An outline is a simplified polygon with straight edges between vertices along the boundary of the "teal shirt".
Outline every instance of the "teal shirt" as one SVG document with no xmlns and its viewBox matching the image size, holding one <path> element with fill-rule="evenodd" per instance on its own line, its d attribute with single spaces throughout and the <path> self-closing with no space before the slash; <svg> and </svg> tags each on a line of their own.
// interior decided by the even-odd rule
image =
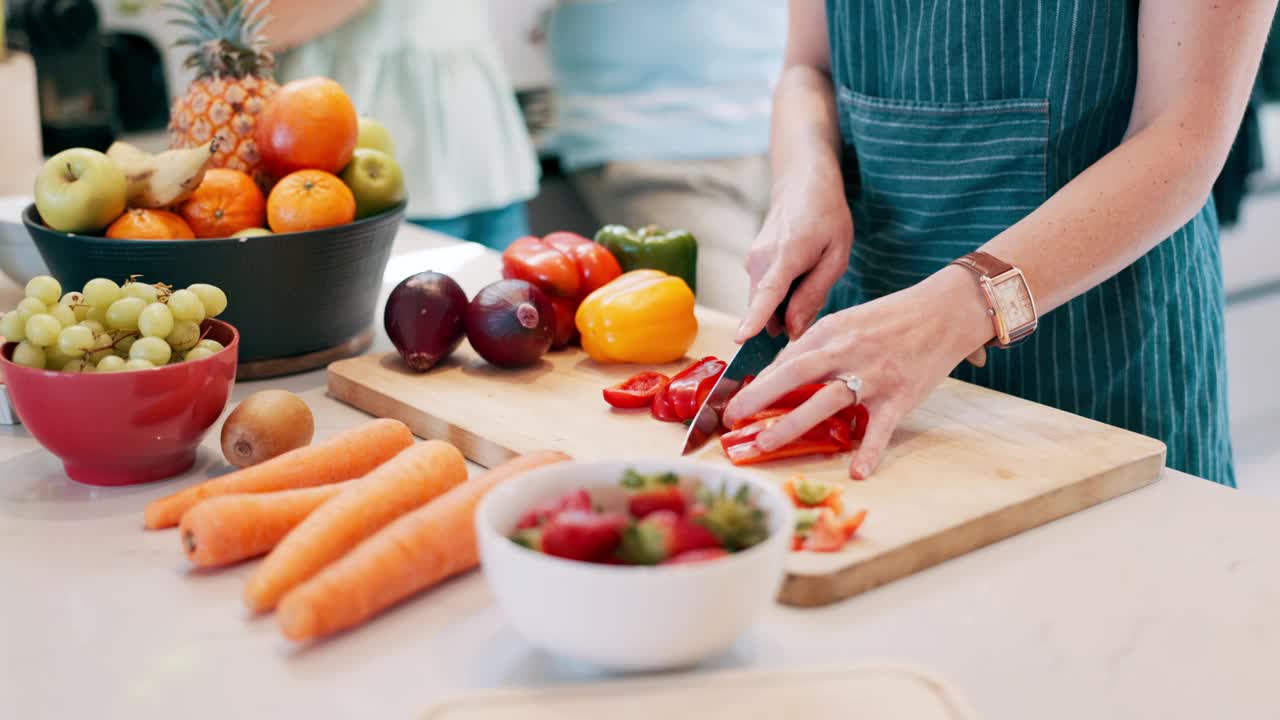
<svg viewBox="0 0 1280 720">
<path fill-rule="evenodd" d="M 781 68 L 786 34 L 786 2 L 782 0 L 566 0 L 556 5 L 549 29 L 550 50 L 557 91 L 558 118 L 554 146 L 567 168 L 576 169 L 615 160 L 670 160 L 733 157 L 763 153 L 767 150 L 772 89 Z"/>
<path fill-rule="evenodd" d="M 834 84 L 843 139 L 843 168 L 856 234 L 848 272 L 831 294 L 830 311 L 852 306 L 914 284 L 1019 221 L 1123 140 L 1134 99 L 1138 55 L 1137 0 L 1038 2 L 1015 0 L 827 0 Z M 960 378 L 1151 436 L 1166 442 L 1170 467 L 1229 485 L 1235 485 L 1228 421 L 1223 318 L 1224 297 L 1216 212 L 1210 200 L 1190 221 L 1121 273 L 1043 317 L 1038 331 L 1020 346 L 989 353 L 986 368 L 960 367 L 955 374 Z"/>
</svg>

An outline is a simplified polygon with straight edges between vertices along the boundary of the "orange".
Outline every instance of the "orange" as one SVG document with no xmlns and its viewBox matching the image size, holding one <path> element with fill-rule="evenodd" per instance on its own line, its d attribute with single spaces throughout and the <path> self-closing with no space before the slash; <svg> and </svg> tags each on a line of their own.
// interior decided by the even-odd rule
<svg viewBox="0 0 1280 720">
<path fill-rule="evenodd" d="M 214 168 L 206 171 L 205 177 L 194 193 L 178 209 L 198 238 L 226 238 L 243 229 L 262 226 L 265 204 L 262 192 L 250 176 L 243 172 L 225 168 Z"/>
<path fill-rule="evenodd" d="M 339 178 L 330 173 L 318 170 L 300 170 L 285 177 L 276 184 L 268 198 L 267 209 L 269 228 L 276 233 L 298 232 L 326 228 L 351 222 L 355 216 L 355 201 L 352 192 Z"/>
<path fill-rule="evenodd" d="M 192 229 L 182 217 L 170 211 L 154 209 L 128 209 L 107 228 L 106 237 L 118 239 L 159 240 L 193 239 L 195 235 Z"/>
<path fill-rule="evenodd" d="M 341 86 L 331 79 L 316 77 L 286 83 L 269 99 L 256 123 L 255 142 L 263 164 L 268 172 L 277 178 L 302 169 L 317 169 L 337 174 L 350 160 L 357 141 L 358 121 L 355 107 Z"/>
</svg>

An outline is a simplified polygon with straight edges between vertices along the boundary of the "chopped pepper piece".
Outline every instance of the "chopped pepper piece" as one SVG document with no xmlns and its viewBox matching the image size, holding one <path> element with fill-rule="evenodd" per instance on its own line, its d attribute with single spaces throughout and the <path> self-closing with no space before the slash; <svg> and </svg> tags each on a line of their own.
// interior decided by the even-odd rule
<svg viewBox="0 0 1280 720">
<path fill-rule="evenodd" d="M 621 225 L 607 225 L 599 230 L 595 236 L 595 242 L 608 249 L 621 265 L 623 273 L 639 269 L 654 269 L 683 279 L 691 291 L 696 292 L 697 243 L 693 235 L 685 230 L 664 231 L 652 225 L 635 230 Z"/>
<path fill-rule="evenodd" d="M 619 383 L 604 389 L 603 396 L 606 402 L 613 407 L 624 409 L 636 409 L 652 406 L 654 397 L 666 387 L 670 380 L 666 375 L 651 371 L 647 371 L 635 375 Z"/>
<path fill-rule="evenodd" d="M 842 518 L 829 509 L 821 510 L 816 521 L 801 544 L 799 549 L 816 552 L 834 552 L 843 548 L 856 532 L 867 516 L 867 509 L 862 509 L 849 518 Z"/>
<path fill-rule="evenodd" d="M 625 274 L 593 292 L 580 304 L 576 316 L 576 324 L 584 350 L 596 361 L 659 364 L 672 362 L 684 356 L 696 337 L 698 324 L 694 311 L 695 298 L 683 281 L 655 270 L 637 270 Z"/>
<path fill-rule="evenodd" d="M 681 420 L 692 420 L 727 367 L 727 363 L 712 356 L 707 356 L 686 368 L 673 378 L 665 391 L 670 395 L 672 405 Z"/>
<path fill-rule="evenodd" d="M 838 515 L 843 512 L 843 488 L 833 484 L 809 479 L 799 476 L 794 476 L 787 479 L 784 484 L 784 490 L 798 508 L 829 508 Z"/>
<path fill-rule="evenodd" d="M 828 455 L 852 450 L 851 426 L 836 416 L 824 420 L 807 431 L 800 437 L 778 448 L 766 451 L 755 442 L 759 434 L 776 423 L 789 411 L 777 409 L 764 411 L 745 419 L 733 430 L 721 436 L 721 445 L 731 462 L 736 465 L 750 465 L 780 459 L 815 454 Z"/>
</svg>

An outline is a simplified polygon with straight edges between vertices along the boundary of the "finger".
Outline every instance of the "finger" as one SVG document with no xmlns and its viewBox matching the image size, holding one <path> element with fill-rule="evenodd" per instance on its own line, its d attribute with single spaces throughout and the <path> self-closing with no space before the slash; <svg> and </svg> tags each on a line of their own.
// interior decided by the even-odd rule
<svg viewBox="0 0 1280 720">
<path fill-rule="evenodd" d="M 823 379 L 830 374 L 821 356 L 815 353 L 809 353 L 784 363 L 776 363 L 768 368 L 748 385 L 740 390 L 731 400 L 725 410 L 724 419 L 731 426 L 743 418 L 765 409 L 787 392 L 802 384 L 813 382 Z"/>
<path fill-rule="evenodd" d="M 756 442 L 764 451 L 771 451 L 796 439 L 812 428 L 846 407 L 853 404 L 855 400 L 852 392 L 841 383 L 830 383 L 772 426 L 758 435 Z"/>
<path fill-rule="evenodd" d="M 786 326 L 791 337 L 799 337 L 812 325 L 818 314 L 826 304 L 829 293 L 831 289 L 848 268 L 849 259 L 829 246 L 826 252 L 793 294 L 786 313 Z"/>
<path fill-rule="evenodd" d="M 790 265 L 782 261 L 776 261 L 757 285 L 734 341 L 741 344 L 764 329 L 785 296 L 796 273 L 792 271 Z"/>
<path fill-rule="evenodd" d="M 869 409 L 869 417 L 867 430 L 858 449 L 854 451 L 850 465 L 850 478 L 857 480 L 866 480 L 878 466 L 897 426 L 903 416 L 884 404 L 878 404 Z"/>
</svg>

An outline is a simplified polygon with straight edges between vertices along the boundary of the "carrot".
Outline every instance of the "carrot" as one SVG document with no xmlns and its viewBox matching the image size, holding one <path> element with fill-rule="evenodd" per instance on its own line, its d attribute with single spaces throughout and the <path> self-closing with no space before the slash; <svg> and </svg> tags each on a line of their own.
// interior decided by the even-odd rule
<svg viewBox="0 0 1280 720">
<path fill-rule="evenodd" d="M 538 467 L 571 459 L 567 455 L 550 450 L 523 455 L 459 486 L 426 505 L 397 519 L 321 572 L 284 596 L 277 610 L 282 632 L 290 640 L 309 641 L 362 623 L 383 610 L 420 591 L 476 566 L 479 561 L 474 519 L 476 507 L 483 496 L 497 485 Z"/>
<path fill-rule="evenodd" d="M 346 481 L 327 485 L 263 493 L 225 495 L 201 501 L 183 515 L 179 526 L 184 552 L 194 565 L 205 568 L 222 566 L 267 553 L 314 510 L 335 496 L 353 481 Z"/>
<path fill-rule="evenodd" d="M 398 517 L 445 493 L 465 480 L 468 473 L 464 457 L 454 446 L 442 441 L 429 441 L 409 448 L 349 486 L 306 518 L 273 549 L 251 577 L 244 594 L 249 609 L 260 612 L 272 609 L 284 594 L 313 575 Z"/>
<path fill-rule="evenodd" d="M 179 523 L 184 513 L 203 499 L 227 494 L 267 492 L 329 484 L 362 476 L 413 443 L 413 437 L 407 426 L 397 420 L 377 419 L 340 433 L 323 442 L 293 450 L 261 463 L 213 479 L 151 502 L 145 510 L 144 523 L 148 529 L 171 527 Z"/>
</svg>

